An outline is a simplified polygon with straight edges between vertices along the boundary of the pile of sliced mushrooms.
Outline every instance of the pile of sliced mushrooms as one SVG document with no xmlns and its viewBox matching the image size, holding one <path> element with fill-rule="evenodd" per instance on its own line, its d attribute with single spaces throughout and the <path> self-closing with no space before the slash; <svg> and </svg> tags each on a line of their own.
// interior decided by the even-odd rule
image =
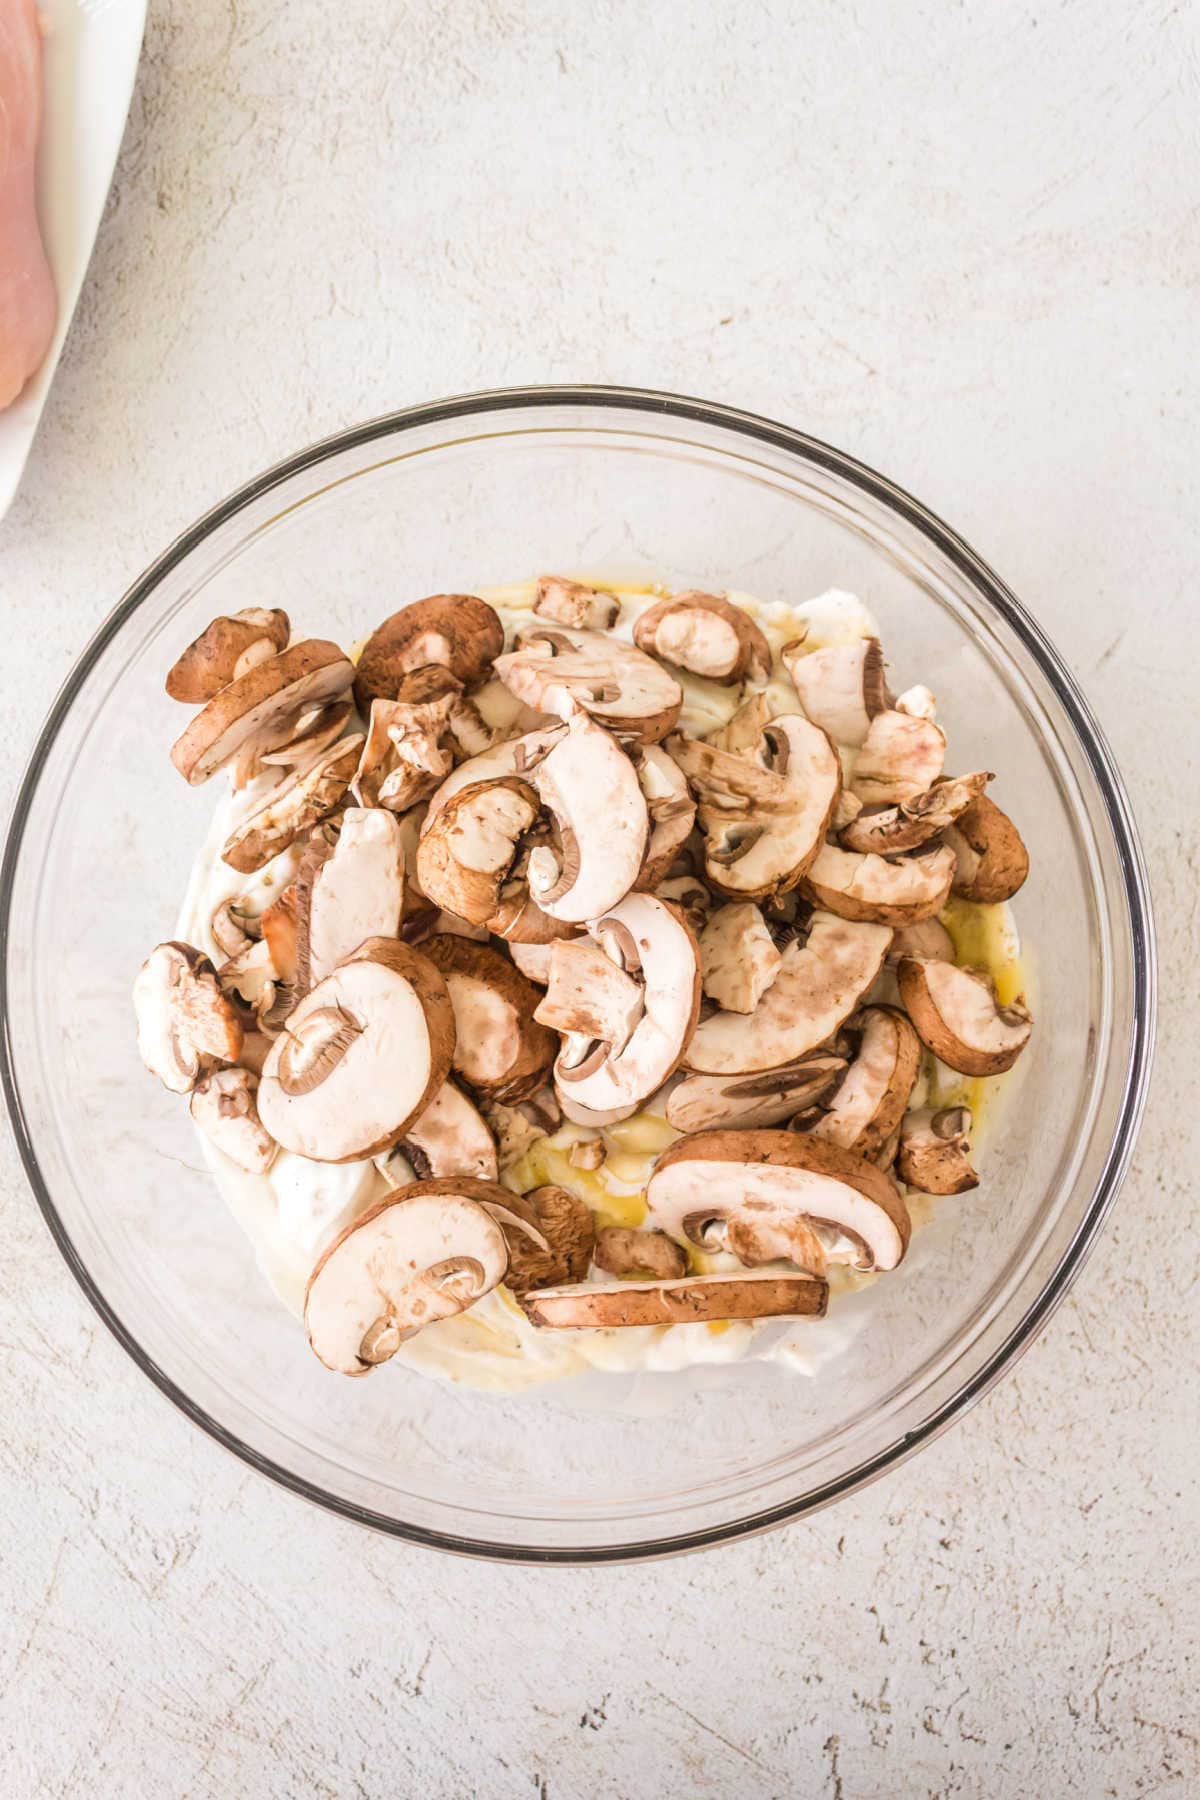
<svg viewBox="0 0 1200 1800">
<path fill-rule="evenodd" d="M 1018 891 L 1029 864 L 1018 830 L 988 796 L 989 772 L 944 773 L 945 741 L 927 688 L 891 696 L 880 641 L 784 645 L 777 658 L 751 614 L 718 594 L 676 592 L 625 619 L 617 595 L 550 575 L 537 581 L 530 624 L 510 641 L 495 608 L 474 595 L 434 595 L 398 610 L 367 639 L 355 661 L 327 640 L 292 641 L 285 613 L 254 609 L 214 621 L 169 671 L 167 693 L 197 710 L 170 754 L 192 786 L 222 771 L 264 790 L 221 849 L 228 868 L 252 878 L 280 860 L 271 904 L 226 900 L 211 924 L 221 963 L 183 942 L 160 943 L 137 976 L 135 997 L 142 1057 L 226 1158 L 263 1175 L 281 1148 L 322 1164 L 371 1160 L 393 1186 L 319 1254 L 304 1297 L 309 1342 L 324 1365 L 349 1375 L 370 1371 L 425 1325 L 464 1311 L 502 1284 L 535 1327 L 554 1331 L 824 1315 L 831 1264 L 880 1273 L 900 1264 L 911 1234 L 905 1190 L 954 1195 L 975 1187 L 967 1107 L 916 1105 L 932 1066 L 977 1079 L 1009 1070 L 1031 1036 L 1023 1000 L 1002 1006 L 988 971 L 958 964 L 941 914 L 953 896 L 995 905 Z M 596 1171 L 607 1156 L 605 1130 L 641 1112 L 672 1128 L 646 1184 L 646 1228 L 598 1227 L 589 1205 L 562 1185 L 519 1192 L 510 1172 L 529 1143 L 571 1122 L 573 1165 Z M 681 731 L 682 676 L 735 691 L 736 710 L 703 739 Z M 502 726 L 476 700 L 501 683 L 508 702 Z"/>
</svg>

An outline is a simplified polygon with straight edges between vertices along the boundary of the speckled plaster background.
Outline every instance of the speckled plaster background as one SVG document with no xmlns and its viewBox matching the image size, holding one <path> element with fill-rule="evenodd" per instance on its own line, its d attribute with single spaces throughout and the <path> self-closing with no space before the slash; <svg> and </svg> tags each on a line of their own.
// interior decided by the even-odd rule
<svg viewBox="0 0 1200 1800">
<path fill-rule="evenodd" d="M 485 0 L 155 2 L 128 134 L 84 299 L 21 494 L 0 535 L 2 799 L 9 800 L 34 730 L 74 655 L 131 578 L 196 513 L 264 464 L 319 434 L 411 400 L 492 384 L 574 378 L 659 385 L 745 405 L 830 438 L 898 479 L 959 527 L 1038 614 L 1093 700 L 1128 779 L 1152 866 L 1162 944 L 1164 1016 L 1155 1093 L 1131 1179 L 1102 1245 L 1048 1330 L 1011 1378 L 919 1459 L 814 1522 L 695 1560 L 608 1572 L 510 1572 L 437 1558 L 363 1535 L 265 1484 L 184 1423 L 111 1343 L 65 1274 L 6 1143 L 0 1192 L 0 1788 L 6 1796 L 494 1796 L 498 1800 L 696 1796 L 1124 1796 L 1200 1793 L 1196 1136 L 1198 868 L 1195 635 L 1200 466 L 1197 7 L 1145 0 L 877 5 Z"/>
</svg>

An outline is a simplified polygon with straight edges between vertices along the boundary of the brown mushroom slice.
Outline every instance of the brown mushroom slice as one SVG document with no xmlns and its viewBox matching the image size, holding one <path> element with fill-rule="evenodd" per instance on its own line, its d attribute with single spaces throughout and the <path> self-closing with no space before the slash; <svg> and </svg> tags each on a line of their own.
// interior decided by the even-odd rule
<svg viewBox="0 0 1200 1800">
<path fill-rule="evenodd" d="M 268 944 L 272 966 L 279 982 L 289 987 L 297 988 L 299 981 L 299 920 L 297 887 L 291 882 L 263 912 L 259 921 L 263 938 Z"/>
<path fill-rule="evenodd" d="M 646 803 L 649 819 L 649 836 L 637 884 L 640 889 L 654 890 L 665 877 L 691 834 L 695 822 L 696 806 L 682 770 L 661 745 L 643 746 L 636 760 L 637 775 Z"/>
<path fill-rule="evenodd" d="M 259 766 L 294 766 L 308 762 L 340 737 L 354 710 L 352 701 L 346 700 L 305 710 L 283 729 L 289 734 L 273 748 L 257 749 L 253 756 L 253 766 L 246 770 L 247 779 L 258 771 Z"/>
<path fill-rule="evenodd" d="M 477 925 L 488 925 L 500 908 L 502 889 L 517 856 L 520 840 L 535 825 L 541 806 L 535 789 L 515 775 L 461 787 L 438 812 L 419 842 L 417 854 L 417 879 L 424 894 L 434 903 Z"/>
<path fill-rule="evenodd" d="M 396 697 L 374 699 L 370 705 L 366 739 L 354 781 L 354 793 L 361 804 L 403 813 L 431 795 L 452 769 L 453 757 L 444 740 L 451 727 L 452 717 L 461 697 L 461 684 L 445 668 L 431 665 L 403 678 Z"/>
<path fill-rule="evenodd" d="M 253 1174 L 266 1174 L 274 1161 L 279 1146 L 262 1125 L 257 1108 L 258 1077 L 247 1068 L 221 1068 L 203 1077 L 192 1092 L 189 1109 L 193 1120 L 215 1147 L 242 1169 Z"/>
<path fill-rule="evenodd" d="M 645 744 L 658 742 L 675 726 L 682 704 L 682 691 L 677 681 L 650 656 L 616 638 L 594 632 L 549 626 L 523 634 L 516 649 L 495 659 L 495 672 L 517 698 L 542 712 L 569 720 L 579 706 L 622 738 Z"/>
<path fill-rule="evenodd" d="M 923 1043 L 948 1067 L 973 1077 L 1003 1073 L 1012 1067 L 1031 1036 L 1032 1018 L 1022 997 L 1007 1006 L 999 1005 L 993 980 L 986 971 L 928 959 L 905 957 L 898 963 L 897 976 L 901 999 Z"/>
<path fill-rule="evenodd" d="M 948 961 L 953 961 L 955 957 L 954 943 L 949 931 L 936 919 L 928 919 L 917 924 L 901 927 L 895 931 L 887 958 L 889 964 L 897 963 L 902 955 Z"/>
<path fill-rule="evenodd" d="M 538 578 L 532 610 L 538 615 L 572 628 L 601 631 L 612 629 L 620 613 L 620 602 L 615 594 L 560 576 L 544 575 Z"/>
<path fill-rule="evenodd" d="M 818 1053 L 783 1068 L 741 1076 L 688 1075 L 669 1094 L 666 1105 L 666 1121 L 678 1131 L 688 1133 L 726 1126 L 749 1128 L 782 1124 L 821 1100 L 848 1068 L 844 1057 L 830 1053 Z"/>
<path fill-rule="evenodd" d="M 515 776 L 531 781 L 532 773 L 566 734 L 566 724 L 554 724 L 499 743 L 462 763 L 450 772 L 430 797 L 421 829 L 423 834 L 432 828 L 441 809 L 459 792 L 472 785 Z"/>
<path fill-rule="evenodd" d="M 534 1325 L 557 1329 L 604 1329 L 720 1322 L 744 1319 L 824 1317 L 829 1289 L 822 1279 L 771 1271 L 739 1273 L 697 1276 L 665 1281 L 589 1283 L 533 1291 L 523 1296 L 521 1303 Z"/>
<path fill-rule="evenodd" d="M 588 1271 L 596 1235 L 593 1217 L 586 1204 L 564 1188 L 551 1183 L 519 1196 L 501 1188 L 503 1202 L 489 1208 L 502 1224 L 508 1242 L 510 1261 L 504 1280 L 509 1291 L 518 1298 L 531 1289 L 582 1280 Z"/>
<path fill-rule="evenodd" d="M 264 803 L 241 822 L 222 846 L 221 860 L 241 873 L 254 873 L 316 825 L 338 805 L 347 790 L 356 768 L 363 740 L 361 734 L 338 741 L 310 763 L 295 770 L 271 791 Z"/>
<path fill-rule="evenodd" d="M 919 848 L 942 832 L 965 812 L 982 793 L 991 776 L 987 771 L 978 771 L 959 778 L 943 778 L 912 799 L 893 806 L 861 811 L 837 833 L 842 848 L 850 851 L 891 855 Z"/>
<path fill-rule="evenodd" d="M 304 640 L 257 664 L 217 693 L 192 720 L 171 749 L 171 760 L 191 786 L 201 784 L 253 743 L 273 744 L 272 735 L 305 709 L 341 700 L 350 689 L 355 667 L 336 644 L 322 640 Z"/>
<path fill-rule="evenodd" d="M 509 952 L 516 967 L 528 980 L 544 987 L 548 984 L 550 976 L 550 964 L 553 942 L 541 943 L 526 943 L 519 941 L 509 941 Z"/>
<path fill-rule="evenodd" d="M 869 921 L 896 926 L 910 925 L 936 916 L 948 899 L 955 868 L 954 853 L 943 844 L 911 856 L 893 859 L 845 850 L 827 842 L 822 845 L 802 884 L 803 893 L 818 907 L 853 921 Z"/>
<path fill-rule="evenodd" d="M 308 1282 L 305 1298 L 305 1319 L 310 1345 L 320 1360 L 333 1371 L 357 1376 L 390 1359 L 405 1340 L 427 1325 L 461 1312 L 489 1293 L 504 1278 L 508 1251 L 500 1224 L 475 1200 L 434 1183 L 416 1184 L 389 1195 L 349 1225 L 322 1254 Z"/>
<path fill-rule="evenodd" d="M 749 679 L 764 683 L 770 679 L 772 664 L 770 647 L 763 633 L 746 612 L 723 597 L 698 591 L 685 591 L 659 601 L 640 614 L 633 628 L 635 646 L 695 675 L 725 685 L 735 685 Z"/>
<path fill-rule="evenodd" d="M 1011 819 L 984 794 L 980 794 L 945 833 L 945 841 L 955 852 L 957 864 L 952 891 L 976 903 L 997 904 L 1009 900 L 1022 886 L 1029 872 L 1029 856 L 1021 836 Z"/>
<path fill-rule="evenodd" d="M 457 1031 L 452 1067 L 480 1094 L 510 1101 L 521 1099 L 543 1085 L 557 1049 L 557 1038 L 533 1017 L 542 995 L 505 957 L 488 945 L 447 934 L 438 934 L 423 942 L 422 951 L 443 975 L 450 993 Z"/>
<path fill-rule="evenodd" d="M 728 1075 L 775 1069 L 794 1063 L 826 1043 L 855 1009 L 879 973 L 891 936 L 890 927 L 848 921 L 823 911 L 813 914 L 806 942 L 796 939 L 785 948 L 779 973 L 751 1015 L 719 1011 L 699 1023 L 684 1054 L 685 1066 L 698 1073 Z"/>
<path fill-rule="evenodd" d="M 407 676 L 431 664 L 447 668 L 464 687 L 470 687 L 482 679 L 504 647 L 504 629 L 494 609 L 478 597 L 466 594 L 437 594 L 409 604 L 383 622 L 366 641 L 358 661 L 354 686 L 359 708 L 366 715 L 375 699 L 395 700 Z"/>
<path fill-rule="evenodd" d="M 318 830 L 306 848 L 297 880 L 299 937 L 298 946 L 298 983 L 305 990 L 326 976 L 368 938 L 398 936 L 404 905 L 404 856 L 399 824 L 393 815 L 381 809 L 346 808 L 334 837 L 327 828 Z"/>
<path fill-rule="evenodd" d="M 710 916 L 698 938 L 703 992 L 723 1009 L 740 1013 L 752 1013 L 777 975 L 783 958 L 758 908 L 753 902 L 735 902 L 720 907 Z"/>
<path fill-rule="evenodd" d="M 657 897 L 674 905 L 680 910 L 694 933 L 699 937 L 714 905 L 714 898 L 703 882 L 693 875 L 674 875 L 656 884 L 653 891 Z"/>
<path fill-rule="evenodd" d="M 853 789 L 864 805 L 891 805 L 913 800 L 930 788 L 942 773 L 946 743 L 943 731 L 929 719 L 889 710 L 880 712 L 873 719 L 854 766 Z"/>
<path fill-rule="evenodd" d="M 597 1267 L 617 1277 L 647 1280 L 675 1280 L 687 1275 L 688 1262 L 686 1253 L 678 1243 L 662 1231 L 633 1229 L 620 1227 L 605 1227 L 597 1232 L 592 1260 Z"/>
<path fill-rule="evenodd" d="M 393 1149 L 374 1159 L 381 1174 L 395 1186 L 418 1180 L 464 1177 L 495 1182 L 498 1175 L 497 1148 L 490 1129 L 480 1111 L 452 1082 L 446 1081 Z"/>
<path fill-rule="evenodd" d="M 804 652 L 802 639 L 784 646 L 780 656 L 797 692 L 806 717 L 826 732 L 835 743 L 851 747 L 863 746 L 874 718 L 888 707 L 888 694 L 881 646 L 877 638 L 867 637 L 854 642 Z"/>
<path fill-rule="evenodd" d="M 888 1175 L 862 1155 L 808 1135 L 785 1131 L 707 1131 L 682 1138 L 661 1154 L 647 1186 L 647 1200 L 656 1222 L 679 1240 L 718 1248 L 734 1220 L 742 1222 L 742 1246 L 766 1233 L 762 1248 L 775 1256 L 781 1253 L 775 1244 L 795 1217 L 803 1220 L 829 1262 L 844 1262 L 865 1270 L 888 1270 L 900 1263 L 909 1241 L 910 1223 L 904 1202 Z M 801 1233 L 799 1255 L 810 1253 L 809 1240 Z"/>
<path fill-rule="evenodd" d="M 907 1185 L 921 1192 L 934 1195 L 953 1195 L 978 1187 L 979 1177 L 971 1164 L 969 1137 L 972 1116 L 966 1107 L 954 1106 L 940 1109 L 924 1108 L 905 1114 L 901 1127 L 896 1171 Z"/>
<path fill-rule="evenodd" d="M 454 1014 L 445 981 L 426 956 L 395 940 L 369 939 L 297 1004 L 267 1058 L 259 1091 L 259 1113 L 265 1127 L 283 1147 L 319 1162 L 336 1163 L 368 1158 L 392 1147 L 427 1106 L 448 1075 L 454 1043 Z"/>
<path fill-rule="evenodd" d="M 184 703 L 205 703 L 248 670 L 285 649 L 291 631 L 288 615 L 280 609 L 248 608 L 233 615 L 216 617 L 179 657 L 166 677 L 166 694 Z"/>
<path fill-rule="evenodd" d="M 145 1066 L 172 1092 L 187 1094 L 214 1061 L 236 1062 L 242 1048 L 244 1032 L 235 1007 L 222 992 L 212 962 L 190 945 L 170 940 L 155 947 L 143 965 L 134 983 L 133 996 L 138 1028 L 138 1048 Z"/>
<path fill-rule="evenodd" d="M 614 962 L 594 939 L 585 937 L 550 945 L 548 988 L 534 1015 L 539 1022 L 563 1034 L 575 1034 L 604 1043 L 617 1052 L 627 1044 L 644 1011 L 643 991 L 639 983 Z"/>
<path fill-rule="evenodd" d="M 864 1009 L 858 1022 L 862 1030 L 857 1054 L 819 1120 L 812 1126 L 812 1135 L 876 1160 L 899 1126 L 920 1071 L 921 1045 L 916 1032 L 903 1014 L 890 1007 L 874 1006 Z"/>
<path fill-rule="evenodd" d="M 610 910 L 632 890 L 642 867 L 649 827 L 646 803 L 632 763 L 613 738 L 584 712 L 575 712 L 564 735 L 535 766 L 528 777 L 553 820 L 558 834 L 558 848 L 540 844 L 529 853 L 528 882 L 531 898 L 542 911 L 566 923 L 582 923 Z"/>
</svg>

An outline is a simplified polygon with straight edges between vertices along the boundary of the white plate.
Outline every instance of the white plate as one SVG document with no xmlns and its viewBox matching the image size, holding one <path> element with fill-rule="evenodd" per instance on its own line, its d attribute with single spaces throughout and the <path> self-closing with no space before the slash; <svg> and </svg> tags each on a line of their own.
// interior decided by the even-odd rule
<svg viewBox="0 0 1200 1800">
<path fill-rule="evenodd" d="M 38 212 L 58 295 L 59 312 L 55 334 L 45 361 L 15 402 L 0 413 L 0 519 L 15 495 L 80 292 L 105 203 L 129 108 L 145 23 L 147 0 L 42 0 L 40 9 L 46 21 L 44 111 L 38 165 Z"/>
</svg>

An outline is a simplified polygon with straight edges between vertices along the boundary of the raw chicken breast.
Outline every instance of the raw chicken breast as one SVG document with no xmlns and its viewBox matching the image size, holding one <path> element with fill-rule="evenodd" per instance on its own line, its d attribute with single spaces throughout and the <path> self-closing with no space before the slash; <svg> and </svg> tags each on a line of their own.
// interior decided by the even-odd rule
<svg viewBox="0 0 1200 1800">
<path fill-rule="evenodd" d="M 42 47 L 35 0 L 0 0 L 0 409 L 10 405 L 45 358 L 54 330 L 58 303 L 35 212 L 34 177 L 42 107 Z"/>
</svg>

